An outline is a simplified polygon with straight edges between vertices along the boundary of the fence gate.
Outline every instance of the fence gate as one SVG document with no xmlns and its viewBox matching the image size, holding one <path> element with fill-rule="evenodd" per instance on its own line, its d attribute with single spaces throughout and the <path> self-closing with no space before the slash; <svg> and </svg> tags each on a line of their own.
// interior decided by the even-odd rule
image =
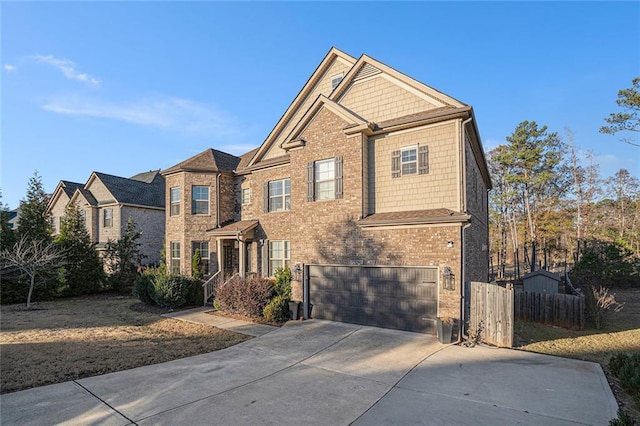
<svg viewBox="0 0 640 426">
<path fill-rule="evenodd" d="M 469 320 L 469 333 L 474 333 L 482 326 L 481 340 L 489 344 L 502 347 L 513 347 L 514 337 L 514 290 L 510 284 L 508 288 L 504 288 L 498 285 L 480 282 L 468 282 Z"/>
</svg>

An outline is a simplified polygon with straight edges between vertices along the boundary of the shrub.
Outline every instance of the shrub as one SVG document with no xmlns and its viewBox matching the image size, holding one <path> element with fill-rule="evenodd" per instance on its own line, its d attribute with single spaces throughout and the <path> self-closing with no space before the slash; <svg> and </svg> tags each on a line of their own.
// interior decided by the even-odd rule
<svg viewBox="0 0 640 426">
<path fill-rule="evenodd" d="M 290 268 L 288 266 L 284 268 L 277 268 L 274 274 L 275 278 L 274 289 L 276 294 L 290 300 L 291 296 L 291 284 L 292 276 Z"/>
<path fill-rule="evenodd" d="M 139 299 L 142 302 L 149 305 L 154 305 L 155 303 L 152 297 L 153 285 L 153 281 L 156 275 L 155 271 L 149 270 L 137 277 L 133 290 L 133 295 Z"/>
<path fill-rule="evenodd" d="M 236 275 L 229 280 L 217 286 L 215 291 L 216 297 L 214 304 L 219 309 L 223 311 L 257 317 L 262 315 L 265 307 L 269 302 L 273 294 L 274 290 L 273 284 L 269 280 L 257 277 L 249 279 L 243 279 Z"/>
<path fill-rule="evenodd" d="M 273 297 L 263 310 L 263 314 L 264 318 L 268 321 L 276 322 L 285 321 L 290 319 L 289 304 L 289 299 L 281 295 L 277 295 Z"/>
<path fill-rule="evenodd" d="M 635 426 L 635 423 L 631 416 L 626 412 L 621 409 L 618 409 L 617 418 L 610 421 L 609 426 Z"/>
<path fill-rule="evenodd" d="M 157 275 L 153 281 L 151 297 L 158 306 L 172 308 L 184 306 L 191 291 L 191 281 L 180 276 L 172 275 Z"/>
<path fill-rule="evenodd" d="M 585 297 L 585 303 L 587 319 L 592 322 L 597 330 L 599 330 L 606 325 L 611 314 L 618 312 L 623 308 L 623 304 L 619 303 L 615 300 L 615 294 L 609 293 L 609 289 L 600 285 L 588 285 L 583 289 Z"/>
<path fill-rule="evenodd" d="M 621 386 L 631 395 L 634 397 L 638 405 L 640 405 L 640 353 L 635 353 L 631 354 L 625 353 L 618 353 L 612 357 L 609 363 L 609 367 L 611 371 L 620 381 Z"/>
</svg>

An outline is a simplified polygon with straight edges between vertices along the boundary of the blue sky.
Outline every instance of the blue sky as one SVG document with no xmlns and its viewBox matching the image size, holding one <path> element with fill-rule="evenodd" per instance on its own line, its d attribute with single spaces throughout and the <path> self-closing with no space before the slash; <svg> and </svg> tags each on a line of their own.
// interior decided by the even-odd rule
<svg viewBox="0 0 640 426">
<path fill-rule="evenodd" d="M 53 191 L 60 179 L 85 183 L 93 170 L 128 177 L 142 171 L 167 168 L 210 147 L 239 155 L 260 145 L 332 45 L 355 57 L 364 53 L 473 107 L 486 151 L 504 142 L 522 120 L 533 120 L 563 134 L 569 126 L 580 151 L 592 151 L 604 177 L 626 167 L 635 177 L 640 177 L 640 148 L 619 142 L 620 137 L 599 134 L 598 129 L 616 108 L 617 90 L 631 86 L 632 77 L 640 75 L 640 2 L 298 2 L 0 2 L 1 33 L 1 201 L 14 209 L 25 196 L 28 180 L 37 169 L 47 191 Z"/>
</svg>

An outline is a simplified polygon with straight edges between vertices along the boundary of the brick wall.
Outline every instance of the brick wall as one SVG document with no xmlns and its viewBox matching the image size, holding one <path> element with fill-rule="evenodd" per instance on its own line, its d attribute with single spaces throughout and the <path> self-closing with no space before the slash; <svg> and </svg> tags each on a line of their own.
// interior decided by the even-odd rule
<svg viewBox="0 0 640 426">
<path fill-rule="evenodd" d="M 128 206 L 123 206 L 121 212 L 122 221 L 121 226 L 123 231 L 130 217 L 135 223 L 138 229 L 142 234 L 138 241 L 141 245 L 140 250 L 145 257 L 142 264 L 158 264 L 160 260 L 160 255 L 162 248 L 164 238 L 165 226 L 165 211 L 162 209 L 150 209 Z"/>
</svg>

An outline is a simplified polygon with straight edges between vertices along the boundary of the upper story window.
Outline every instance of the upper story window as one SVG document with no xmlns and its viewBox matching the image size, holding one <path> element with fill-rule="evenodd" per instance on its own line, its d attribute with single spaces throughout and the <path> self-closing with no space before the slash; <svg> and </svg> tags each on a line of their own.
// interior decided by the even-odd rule
<svg viewBox="0 0 640 426">
<path fill-rule="evenodd" d="M 83 222 L 81 223 L 86 223 L 86 214 L 85 210 L 79 210 L 79 212 L 80 220 Z"/>
<path fill-rule="evenodd" d="M 307 167 L 307 201 L 337 199 L 342 198 L 342 179 L 342 157 L 333 158 L 309 163 Z"/>
<path fill-rule="evenodd" d="M 209 214 L 209 186 L 192 186 L 192 214 Z"/>
<path fill-rule="evenodd" d="M 337 87 L 342 80 L 343 78 L 343 73 L 340 73 L 340 74 L 333 76 L 332 75 L 331 81 L 332 85 L 332 89 L 336 89 L 334 88 Z"/>
<path fill-rule="evenodd" d="M 108 208 L 103 210 L 103 227 L 112 227 L 113 225 L 112 208 Z"/>
<path fill-rule="evenodd" d="M 269 212 L 286 211 L 290 210 L 290 178 L 273 181 L 265 183 L 265 212 Z"/>
<path fill-rule="evenodd" d="M 242 203 L 243 205 L 250 204 L 251 200 L 251 193 L 250 188 L 243 188 L 242 191 Z"/>
<path fill-rule="evenodd" d="M 175 216 L 180 214 L 180 187 L 174 187 L 170 189 L 170 214 L 171 216 Z"/>
<path fill-rule="evenodd" d="M 429 153 L 427 145 L 414 145 L 412 146 L 408 146 L 392 152 L 392 159 L 391 163 L 392 169 L 392 177 L 395 178 L 408 175 L 421 174 L 426 174 L 429 172 L 428 155 Z"/>
</svg>

